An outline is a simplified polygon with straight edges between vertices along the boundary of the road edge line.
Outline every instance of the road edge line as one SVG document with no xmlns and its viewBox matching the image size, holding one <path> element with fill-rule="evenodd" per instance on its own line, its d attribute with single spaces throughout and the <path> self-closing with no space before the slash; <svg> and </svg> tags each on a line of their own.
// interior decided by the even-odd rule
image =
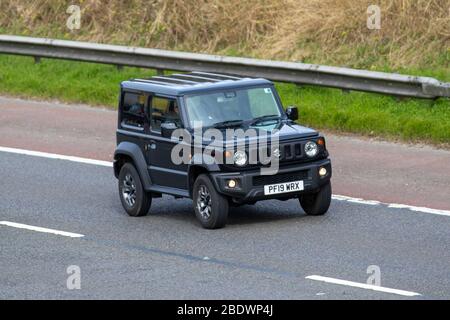
<svg viewBox="0 0 450 320">
<path fill-rule="evenodd" d="M 3 152 L 33 156 L 53 159 L 64 160 L 81 163 L 96 165 L 110 167 L 112 167 L 112 162 L 92 159 L 74 156 L 70 156 L 58 154 L 43 152 L 38 151 L 34 151 L 23 149 L 13 148 L 0 146 L 0 151 Z"/>
<path fill-rule="evenodd" d="M 75 233 L 58 230 L 35 226 L 19 223 L 7 221 L 0 221 L 0 226 L 6 226 L 15 228 L 22 229 L 39 232 L 46 233 L 63 236 L 74 238 L 80 238 L 85 236 L 82 234 Z"/>
</svg>

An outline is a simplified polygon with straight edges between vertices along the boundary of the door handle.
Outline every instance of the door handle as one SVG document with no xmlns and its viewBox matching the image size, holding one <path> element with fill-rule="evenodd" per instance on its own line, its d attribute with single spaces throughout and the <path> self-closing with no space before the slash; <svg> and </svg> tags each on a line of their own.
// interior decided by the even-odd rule
<svg viewBox="0 0 450 320">
<path fill-rule="evenodd" d="M 150 140 L 149 148 L 153 150 L 156 149 L 156 142 L 154 140 Z"/>
</svg>

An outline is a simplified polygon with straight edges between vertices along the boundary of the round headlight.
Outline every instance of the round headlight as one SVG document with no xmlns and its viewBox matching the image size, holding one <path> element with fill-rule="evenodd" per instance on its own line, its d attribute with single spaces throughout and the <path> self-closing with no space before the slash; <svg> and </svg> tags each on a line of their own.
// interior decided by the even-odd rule
<svg viewBox="0 0 450 320">
<path fill-rule="evenodd" d="M 247 162 L 247 156 L 245 151 L 239 150 L 235 152 L 233 158 L 235 164 L 239 166 L 244 166 Z"/>
<path fill-rule="evenodd" d="M 319 150 L 317 145 L 315 142 L 311 141 L 310 141 L 306 143 L 304 148 L 305 152 L 308 157 L 313 157 L 317 155 Z"/>
</svg>

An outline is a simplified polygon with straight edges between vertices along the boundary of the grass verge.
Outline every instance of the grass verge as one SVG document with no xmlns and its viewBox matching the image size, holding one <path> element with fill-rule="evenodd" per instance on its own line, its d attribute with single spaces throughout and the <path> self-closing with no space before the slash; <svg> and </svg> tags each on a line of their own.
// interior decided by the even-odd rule
<svg viewBox="0 0 450 320">
<path fill-rule="evenodd" d="M 426 142 L 438 145 L 448 145 L 450 141 L 450 100 L 444 99 L 433 101 L 414 99 L 399 100 L 388 96 L 358 92 L 344 93 L 340 90 L 314 87 L 300 87 L 290 84 L 276 84 L 284 105 L 297 105 L 300 110 L 300 122 L 311 127 L 347 133 L 354 133 L 412 142 Z M 119 84 L 122 80 L 137 77 L 148 77 L 155 73 L 151 70 L 132 68 L 125 68 L 118 70 L 115 66 L 76 62 L 44 59 L 39 64 L 35 64 L 33 58 L 4 55 L 0 55 L 0 93 L 26 98 L 55 99 L 65 102 L 105 106 L 116 109 Z"/>
</svg>

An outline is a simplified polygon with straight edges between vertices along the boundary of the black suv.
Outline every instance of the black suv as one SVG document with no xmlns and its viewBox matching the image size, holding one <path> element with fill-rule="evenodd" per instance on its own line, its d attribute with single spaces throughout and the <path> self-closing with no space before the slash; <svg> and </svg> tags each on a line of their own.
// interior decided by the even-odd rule
<svg viewBox="0 0 450 320">
<path fill-rule="evenodd" d="M 297 107 L 289 107 L 285 112 L 273 83 L 265 79 L 244 78 L 232 75 L 201 72 L 156 76 L 146 79 L 134 79 L 122 82 L 121 87 L 118 117 L 117 146 L 114 155 L 114 172 L 118 182 L 120 199 L 126 212 L 131 216 L 147 215 L 153 198 L 168 194 L 178 198 L 184 197 L 193 199 L 195 214 L 204 228 L 220 228 L 226 224 L 229 206 L 254 203 L 259 200 L 274 199 L 284 200 L 298 198 L 302 208 L 308 215 L 322 215 L 328 210 L 331 200 L 331 165 L 323 136 L 314 130 L 299 125 L 294 122 L 298 117 Z M 261 151 L 265 148 L 269 161 L 263 162 L 259 154 L 251 158 L 252 151 Z M 262 172 L 276 162 L 277 169 L 270 174 Z M 206 134 L 208 130 L 223 134 L 222 139 Z M 185 161 L 174 161 L 174 155 L 180 155 Z M 256 136 L 244 135 L 253 128 Z M 231 130 L 240 130 L 245 133 L 241 136 Z M 196 142 L 199 135 L 203 135 L 199 146 Z M 212 141 L 219 142 L 211 150 Z"/>
</svg>

